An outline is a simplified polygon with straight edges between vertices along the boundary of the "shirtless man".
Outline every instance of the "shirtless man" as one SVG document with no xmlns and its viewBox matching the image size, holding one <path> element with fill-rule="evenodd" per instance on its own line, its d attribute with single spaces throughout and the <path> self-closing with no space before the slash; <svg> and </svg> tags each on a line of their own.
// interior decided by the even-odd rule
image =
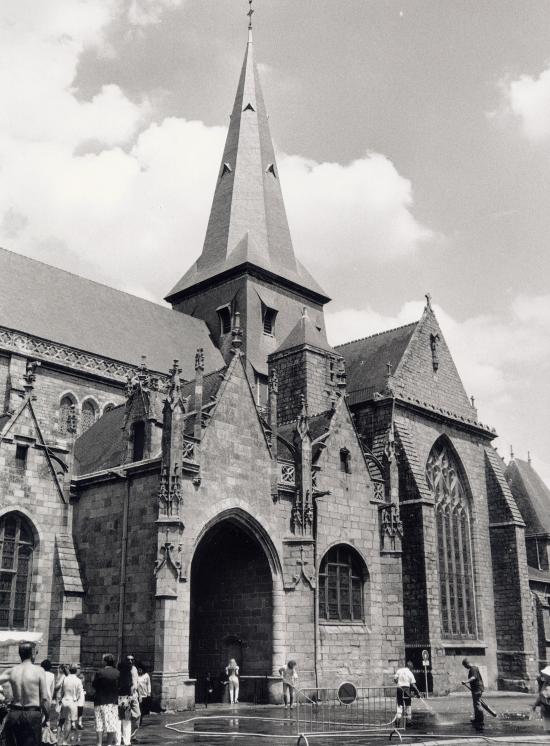
<svg viewBox="0 0 550 746">
<path fill-rule="evenodd" d="M 42 715 L 48 721 L 51 702 L 46 680 L 44 669 L 34 663 L 34 645 L 26 642 L 19 645 L 19 654 L 22 662 L 0 675 L 0 684 L 8 682 L 12 688 L 13 697 L 7 717 L 4 732 L 7 746 L 41 746 Z"/>
</svg>

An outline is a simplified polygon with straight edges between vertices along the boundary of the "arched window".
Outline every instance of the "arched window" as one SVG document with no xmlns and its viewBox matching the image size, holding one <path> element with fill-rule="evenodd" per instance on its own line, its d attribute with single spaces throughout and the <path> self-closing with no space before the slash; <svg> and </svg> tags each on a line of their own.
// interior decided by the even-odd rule
<svg viewBox="0 0 550 746">
<path fill-rule="evenodd" d="M 34 544 L 32 531 L 27 521 L 17 513 L 9 513 L 0 520 L 0 553 L 1 558 L 0 575 L 0 628 L 24 629 L 27 625 L 32 569 L 32 559 L 34 548 Z"/>
<path fill-rule="evenodd" d="M 331 548 L 325 556 L 321 564 L 319 575 L 319 615 L 321 619 L 339 621 L 359 621 L 364 619 L 363 594 L 363 573 L 360 560 L 356 553 L 348 546 L 342 545 Z"/>
<path fill-rule="evenodd" d="M 110 402 L 104 406 L 103 412 L 104 414 L 114 409 L 116 406 L 114 403 Z"/>
<path fill-rule="evenodd" d="M 93 425 L 97 418 L 97 408 L 93 401 L 87 399 L 82 406 L 82 414 L 81 431 L 84 432 L 88 429 Z"/>
<path fill-rule="evenodd" d="M 133 451 L 133 461 L 138 461 L 142 460 L 144 456 L 145 438 L 145 423 L 142 421 L 138 421 L 133 424 L 132 429 Z"/>
<path fill-rule="evenodd" d="M 447 638 L 477 638 L 477 627 L 473 570 L 470 509 L 468 499 L 460 475 L 458 465 L 451 451 L 443 440 L 433 447 L 428 459 L 426 470 L 427 483 L 435 500 L 435 509 L 437 532 L 441 623 L 443 636 Z"/>
<path fill-rule="evenodd" d="M 59 430 L 61 434 L 68 434 L 68 426 L 69 416 L 71 412 L 71 408 L 75 403 L 74 399 L 69 395 L 65 395 L 61 400 L 60 404 L 59 419 Z"/>
</svg>

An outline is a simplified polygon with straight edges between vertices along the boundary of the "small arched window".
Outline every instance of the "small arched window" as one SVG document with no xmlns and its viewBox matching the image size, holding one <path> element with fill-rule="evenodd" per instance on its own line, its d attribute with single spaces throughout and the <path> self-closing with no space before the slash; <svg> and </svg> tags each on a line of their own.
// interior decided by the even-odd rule
<svg viewBox="0 0 550 746">
<path fill-rule="evenodd" d="M 104 414 L 114 409 L 116 405 L 114 403 L 110 402 L 104 406 L 103 412 Z"/>
<path fill-rule="evenodd" d="M 144 456 L 145 440 L 145 423 L 142 421 L 137 421 L 132 425 L 133 456 L 132 461 L 138 461 L 142 460 Z"/>
<path fill-rule="evenodd" d="M 319 575 L 319 615 L 321 619 L 339 621 L 360 621 L 364 619 L 363 589 L 363 573 L 362 564 L 358 556 L 349 546 L 339 545 L 331 549 L 325 556 L 321 564 Z"/>
<path fill-rule="evenodd" d="M 90 428 L 93 425 L 97 418 L 97 408 L 94 402 L 90 400 L 86 400 L 82 406 L 82 418 L 81 431 L 84 432 Z"/>
<path fill-rule="evenodd" d="M 70 395 L 65 395 L 61 400 L 60 404 L 59 419 L 59 430 L 61 434 L 67 434 L 69 431 L 68 425 L 69 421 L 69 417 L 71 413 L 71 408 L 75 403 L 74 399 Z"/>
<path fill-rule="evenodd" d="M 431 451 L 426 467 L 426 477 L 429 488 L 434 498 L 437 532 L 437 549 L 441 622 L 443 636 L 450 639 L 461 638 L 476 638 L 477 628 L 472 551 L 471 520 L 469 503 L 456 459 L 447 444 L 440 440 Z"/>
<path fill-rule="evenodd" d="M 33 534 L 29 523 L 17 513 L 8 513 L 0 521 L 0 554 L 1 558 L 0 575 L 0 628 L 23 629 L 27 628 L 34 546 Z"/>
</svg>

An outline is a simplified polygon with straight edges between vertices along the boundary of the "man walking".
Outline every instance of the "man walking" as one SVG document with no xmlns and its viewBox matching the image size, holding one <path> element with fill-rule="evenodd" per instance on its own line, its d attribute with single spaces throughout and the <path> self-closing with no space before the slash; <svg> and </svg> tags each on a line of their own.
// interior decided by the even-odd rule
<svg viewBox="0 0 550 746">
<path fill-rule="evenodd" d="M 8 682 L 11 687 L 13 695 L 6 721 L 4 732 L 7 746 L 41 746 L 42 717 L 48 722 L 51 702 L 44 669 L 34 663 L 35 652 L 33 643 L 24 642 L 19 645 L 19 655 L 22 662 L 0 675 L 0 684 Z"/>
<path fill-rule="evenodd" d="M 471 664 L 467 658 L 463 658 L 462 664 L 468 671 L 468 676 L 467 680 L 462 682 L 464 685 L 468 685 L 472 693 L 473 711 L 474 715 L 472 721 L 475 729 L 482 732 L 484 725 L 484 712 L 481 704 L 481 700 L 484 689 L 484 683 L 478 667 Z"/>
</svg>

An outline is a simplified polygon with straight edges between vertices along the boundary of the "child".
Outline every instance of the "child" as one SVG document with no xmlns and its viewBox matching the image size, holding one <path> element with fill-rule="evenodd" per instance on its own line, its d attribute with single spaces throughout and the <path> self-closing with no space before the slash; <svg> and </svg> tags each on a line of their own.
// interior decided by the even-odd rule
<svg viewBox="0 0 550 746">
<path fill-rule="evenodd" d="M 283 693 L 285 708 L 287 707 L 294 708 L 294 692 L 298 678 L 296 667 L 297 663 L 293 660 L 289 660 L 286 667 L 282 667 L 279 671 L 283 681 Z"/>
<path fill-rule="evenodd" d="M 234 704 L 238 703 L 239 689 L 239 678 L 238 680 L 239 668 L 235 659 L 231 658 L 228 665 L 225 670 L 225 672 L 228 677 L 229 687 L 230 703 Z"/>
<path fill-rule="evenodd" d="M 544 684 L 533 706 L 533 710 L 540 706 L 541 715 L 543 722 L 543 727 L 544 731 L 550 733 L 550 684 Z"/>
</svg>

